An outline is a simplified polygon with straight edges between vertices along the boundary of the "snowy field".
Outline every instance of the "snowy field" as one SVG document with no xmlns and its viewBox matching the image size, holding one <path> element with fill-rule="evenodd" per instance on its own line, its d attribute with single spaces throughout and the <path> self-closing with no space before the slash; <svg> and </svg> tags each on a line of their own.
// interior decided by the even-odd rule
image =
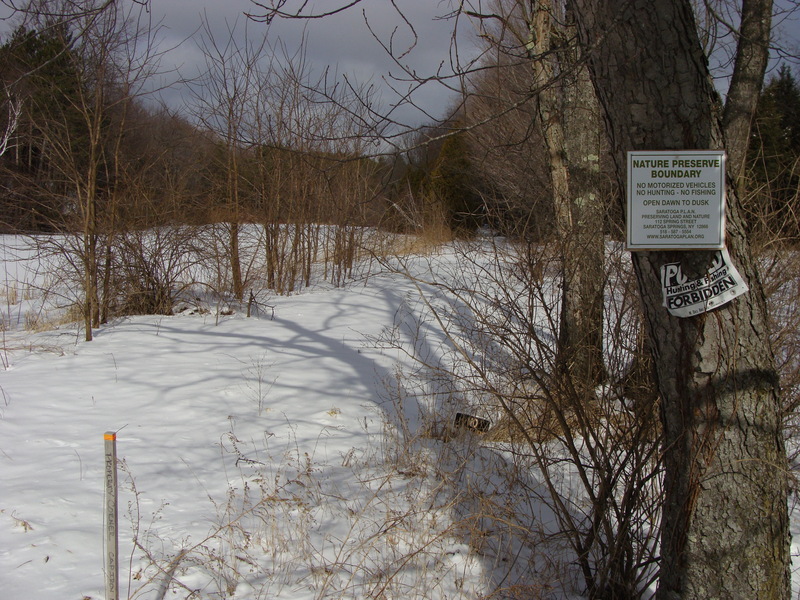
<svg viewBox="0 0 800 600">
<path fill-rule="evenodd" d="M 390 390 L 401 357 L 392 349 L 379 349 L 374 341 L 392 324 L 401 305 L 417 302 L 415 289 L 397 275 L 366 275 L 343 290 L 324 285 L 290 297 L 274 297 L 249 319 L 239 310 L 210 306 L 208 312 L 190 307 L 175 316 L 127 317 L 97 330 L 94 342 L 82 342 L 83 331 L 71 324 L 36 333 L 23 327 L 39 296 L 30 285 L 38 275 L 32 263 L 8 262 L 0 420 L 0 577 L 3 599 L 103 599 L 103 433 L 119 432 L 121 598 L 279 598 L 364 597 L 369 591 L 397 598 L 419 585 L 421 597 L 477 597 L 483 584 L 479 562 L 471 560 L 465 541 L 448 533 L 447 497 L 437 498 L 422 465 L 406 465 L 392 421 L 396 405 Z M 409 406 L 401 426 L 415 428 L 415 408 Z M 419 500 L 431 501 L 420 513 Z"/>
<path fill-rule="evenodd" d="M 438 409 L 407 390 L 397 372 L 415 370 L 402 345 L 435 353 L 445 340 L 433 327 L 421 333 L 418 325 L 396 328 L 391 346 L 377 341 L 423 305 L 414 284 L 373 264 L 344 289 L 320 284 L 291 297 L 271 297 L 248 319 L 242 307 L 210 305 L 201 311 L 191 305 L 174 315 L 123 318 L 98 329 L 91 344 L 74 323 L 35 331 L 25 315 L 42 300 L 32 284 L 40 274 L 31 262 L 6 262 L 0 414 L 0 595 L 5 600 L 97 600 L 104 598 L 103 497 L 103 433 L 116 431 L 120 466 L 120 598 L 160 599 L 479 598 L 500 587 L 509 591 L 496 597 L 572 597 L 580 587 L 558 561 L 526 556 L 510 541 L 484 547 L 473 529 L 461 525 L 471 510 L 460 491 L 480 485 L 483 497 L 499 496 L 506 505 L 526 501 L 501 488 L 490 489 L 503 462 L 495 452 L 474 453 L 474 437 L 446 444 L 419 435 L 424 413 Z M 444 253 L 418 263 L 421 268 L 450 269 L 452 256 Z M 544 508 L 528 507 L 531 516 L 546 527 L 549 516 Z"/>
</svg>

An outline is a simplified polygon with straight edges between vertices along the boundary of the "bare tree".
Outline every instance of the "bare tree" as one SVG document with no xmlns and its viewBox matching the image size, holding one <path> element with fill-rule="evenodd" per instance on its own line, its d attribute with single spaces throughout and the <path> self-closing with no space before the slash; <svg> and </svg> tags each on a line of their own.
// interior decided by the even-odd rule
<svg viewBox="0 0 800 600">
<path fill-rule="evenodd" d="M 671 316 L 663 307 L 659 269 L 668 262 L 680 262 L 687 273 L 704 273 L 713 258 L 709 252 L 634 252 L 634 262 L 656 361 L 659 390 L 662 398 L 666 472 L 659 598 L 716 597 L 743 598 L 789 598 L 787 480 L 777 373 L 770 344 L 764 295 L 746 237 L 739 207 L 738 164 L 728 170 L 727 248 L 750 285 L 750 294 L 712 312 L 684 319 Z M 660 3 L 658 12 L 646 1 L 603 2 L 576 0 L 582 42 L 589 50 L 589 66 L 610 129 L 619 185 L 625 184 L 625 151 L 638 149 L 727 148 L 718 97 L 710 78 L 689 2 L 681 0 Z M 625 60 L 625 71 L 617 68 Z"/>
<path fill-rule="evenodd" d="M 245 132 L 248 120 L 252 117 L 248 112 L 253 97 L 257 92 L 257 70 L 266 50 L 266 36 L 262 37 L 260 43 L 254 44 L 245 36 L 245 42 L 239 42 L 235 24 L 229 26 L 226 37 L 221 40 L 215 38 L 210 25 L 206 21 L 201 46 L 205 61 L 205 72 L 193 87 L 195 100 L 193 111 L 207 129 L 215 134 L 221 145 L 221 154 L 216 175 L 222 185 L 217 188 L 224 199 L 222 216 L 228 229 L 228 252 L 233 296 L 239 301 L 243 299 L 245 283 L 243 279 L 240 245 L 240 226 L 245 219 L 243 213 L 241 158 L 247 143 Z"/>
</svg>

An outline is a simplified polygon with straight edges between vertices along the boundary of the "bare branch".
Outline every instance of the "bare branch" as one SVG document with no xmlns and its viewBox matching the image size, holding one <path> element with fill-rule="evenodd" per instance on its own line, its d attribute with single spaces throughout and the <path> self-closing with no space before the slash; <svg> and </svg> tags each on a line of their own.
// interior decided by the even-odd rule
<svg viewBox="0 0 800 600">
<path fill-rule="evenodd" d="M 273 0 L 269 6 L 265 3 L 251 0 L 254 5 L 264 10 L 261 14 L 245 12 L 245 15 L 250 19 L 257 22 L 270 23 L 276 18 L 291 19 L 320 19 L 332 16 L 345 11 L 361 3 L 362 0 L 354 0 L 347 4 L 332 9 L 317 13 L 312 12 L 306 13 L 305 11 L 309 4 L 308 0 L 304 0 L 299 8 L 294 11 L 284 11 L 283 8 L 287 3 L 288 0 Z"/>
</svg>

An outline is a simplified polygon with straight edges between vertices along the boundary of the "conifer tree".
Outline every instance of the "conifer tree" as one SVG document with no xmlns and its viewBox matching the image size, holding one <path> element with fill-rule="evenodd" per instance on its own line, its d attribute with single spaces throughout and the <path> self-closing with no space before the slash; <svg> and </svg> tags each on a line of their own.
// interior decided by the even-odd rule
<svg viewBox="0 0 800 600">
<path fill-rule="evenodd" d="M 752 227 L 765 229 L 761 233 L 793 241 L 800 239 L 797 212 L 800 208 L 798 186 L 800 182 L 800 101 L 800 86 L 787 66 L 783 65 L 776 76 L 769 81 L 761 95 L 749 151 L 749 182 L 752 198 L 748 207 Z"/>
</svg>

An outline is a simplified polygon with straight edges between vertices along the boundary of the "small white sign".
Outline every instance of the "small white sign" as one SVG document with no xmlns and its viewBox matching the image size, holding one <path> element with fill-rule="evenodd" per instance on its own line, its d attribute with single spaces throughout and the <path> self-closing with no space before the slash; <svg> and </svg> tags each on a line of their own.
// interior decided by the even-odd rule
<svg viewBox="0 0 800 600">
<path fill-rule="evenodd" d="M 632 151 L 628 153 L 627 226 L 627 249 L 632 250 L 661 250 L 722 249 L 725 244 L 725 155 L 723 151 Z"/>
<path fill-rule="evenodd" d="M 680 263 L 669 263 L 661 266 L 661 279 L 664 305 L 671 314 L 678 317 L 691 317 L 723 305 L 748 291 L 748 286 L 732 263 L 727 248 L 717 252 L 707 273 L 699 279 L 690 280 L 683 273 Z"/>
</svg>

